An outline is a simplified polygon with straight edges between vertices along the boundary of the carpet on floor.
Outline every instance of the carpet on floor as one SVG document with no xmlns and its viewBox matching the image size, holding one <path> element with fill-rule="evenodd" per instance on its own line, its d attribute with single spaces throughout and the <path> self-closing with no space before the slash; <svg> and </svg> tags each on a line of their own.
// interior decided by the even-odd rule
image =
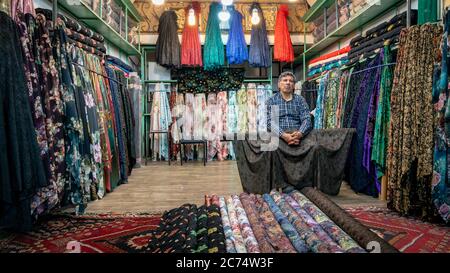
<svg viewBox="0 0 450 273">
<path fill-rule="evenodd" d="M 407 253 L 450 253 L 450 227 L 443 224 L 435 224 L 421 221 L 411 217 L 403 217 L 396 213 L 385 208 L 373 207 L 366 207 L 364 208 L 346 208 L 346 211 L 359 221 L 370 229 L 379 236 L 388 242 L 402 252 Z"/>
</svg>

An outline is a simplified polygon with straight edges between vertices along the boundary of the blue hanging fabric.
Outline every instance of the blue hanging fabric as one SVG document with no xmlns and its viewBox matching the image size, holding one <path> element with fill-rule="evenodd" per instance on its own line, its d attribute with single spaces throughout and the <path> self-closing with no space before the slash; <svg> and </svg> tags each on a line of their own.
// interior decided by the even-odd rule
<svg viewBox="0 0 450 273">
<path fill-rule="evenodd" d="M 269 46 L 266 28 L 266 23 L 260 5 L 257 3 L 253 3 L 250 8 L 250 13 L 252 16 L 252 10 L 257 9 L 260 20 L 259 24 L 253 24 L 252 26 L 250 46 L 249 53 L 249 65 L 253 67 L 270 67 L 272 63 Z"/>
<path fill-rule="evenodd" d="M 226 48 L 226 52 L 227 58 L 229 64 L 241 64 L 248 60 L 248 53 L 247 46 L 244 35 L 242 23 L 242 19 L 243 17 L 241 13 L 233 9 L 231 12 L 231 18 L 230 25 L 229 36 Z"/>
<path fill-rule="evenodd" d="M 211 3 L 209 11 L 204 48 L 204 57 L 203 62 L 205 70 L 212 70 L 219 67 L 224 65 L 224 59 L 225 57 L 219 22 L 218 14 L 219 10 L 219 3 Z"/>
</svg>

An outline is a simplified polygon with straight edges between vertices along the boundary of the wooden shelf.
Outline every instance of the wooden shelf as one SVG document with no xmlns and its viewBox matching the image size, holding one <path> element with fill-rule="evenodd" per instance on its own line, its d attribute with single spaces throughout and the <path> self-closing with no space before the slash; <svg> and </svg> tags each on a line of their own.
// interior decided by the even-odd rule
<svg viewBox="0 0 450 273">
<path fill-rule="evenodd" d="M 397 4 L 404 0 L 378 0 L 372 4 L 365 7 L 359 13 L 352 17 L 345 24 L 341 25 L 335 30 L 330 33 L 326 36 L 320 41 L 316 43 L 305 51 L 306 60 L 310 59 L 319 53 L 326 48 L 344 37 L 355 30 L 362 27 L 373 19 L 379 16 L 384 12 L 390 9 Z M 295 63 L 303 62 L 303 55 L 301 55 L 296 58 Z M 325 2 L 326 1 L 316 2 L 317 3 Z"/>
<path fill-rule="evenodd" d="M 74 15 L 75 18 L 84 23 L 100 34 L 104 36 L 106 40 L 110 42 L 128 55 L 140 55 L 140 50 L 130 43 L 122 36 L 115 30 L 110 26 L 99 16 L 85 3 L 81 0 L 79 5 L 74 5 L 73 2 L 75 0 L 59 0 L 58 3 L 66 10 L 70 13 Z M 132 3 L 128 0 L 120 0 L 117 2 L 121 4 L 127 14 L 132 17 L 138 22 L 141 20 L 141 17 Z M 129 12 L 126 12 L 127 8 Z"/>
</svg>

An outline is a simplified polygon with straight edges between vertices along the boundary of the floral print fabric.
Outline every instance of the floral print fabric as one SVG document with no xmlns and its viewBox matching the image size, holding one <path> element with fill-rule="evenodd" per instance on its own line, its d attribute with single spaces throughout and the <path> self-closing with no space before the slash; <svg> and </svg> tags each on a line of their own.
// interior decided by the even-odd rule
<svg viewBox="0 0 450 273">
<path fill-rule="evenodd" d="M 248 253 L 259 253 L 260 251 L 257 240 L 256 239 L 250 224 L 249 220 L 240 200 L 238 196 L 236 195 L 232 195 L 233 204 L 235 208 L 241 231 L 242 236 L 244 240 L 246 247 Z"/>
</svg>

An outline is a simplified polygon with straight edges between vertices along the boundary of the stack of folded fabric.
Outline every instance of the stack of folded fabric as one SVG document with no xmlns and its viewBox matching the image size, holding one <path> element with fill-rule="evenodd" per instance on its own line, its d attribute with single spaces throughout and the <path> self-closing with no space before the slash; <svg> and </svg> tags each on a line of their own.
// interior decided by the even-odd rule
<svg viewBox="0 0 450 273">
<path fill-rule="evenodd" d="M 64 15 L 58 14 L 58 18 L 59 18 L 64 22 L 65 26 L 65 31 L 67 35 L 68 42 L 74 44 L 78 47 L 88 52 L 99 56 L 103 56 L 106 52 L 106 48 L 104 44 L 104 37 L 81 24 L 81 23 Z M 45 15 L 46 17 L 51 18 L 52 14 L 52 11 L 47 9 L 39 9 L 41 8 L 35 10 Z"/>
<path fill-rule="evenodd" d="M 350 2 L 353 2 L 349 5 L 350 13 L 350 17 L 352 17 L 356 15 L 365 7 L 366 7 L 368 1 L 366 0 L 353 0 Z"/>
<path fill-rule="evenodd" d="M 314 24 L 315 28 L 313 32 L 314 42 L 315 43 L 321 40 L 325 37 L 325 28 L 324 19 L 324 15 L 322 14 L 313 21 L 313 26 Z"/>
<path fill-rule="evenodd" d="M 350 8 L 351 0 L 338 0 L 339 18 L 339 24 L 341 25 L 347 22 L 350 18 Z"/>
<path fill-rule="evenodd" d="M 399 40 L 399 36 L 401 31 L 406 25 L 406 12 L 394 17 L 390 20 L 379 25 L 367 31 L 364 36 L 358 36 L 351 40 L 350 43 L 351 49 L 348 55 L 349 65 L 353 64 L 361 58 L 372 55 L 375 51 L 381 48 L 385 45 L 394 45 L 398 44 Z M 417 22 L 417 11 L 412 10 L 411 17 L 411 23 L 414 24 Z"/>
<path fill-rule="evenodd" d="M 341 49 L 322 56 L 317 58 L 310 61 L 308 68 L 308 77 L 313 78 L 325 72 L 332 70 L 332 69 L 340 67 L 348 62 L 347 54 L 350 50 L 350 45 Z"/>
<path fill-rule="evenodd" d="M 326 9 L 327 17 L 327 27 L 326 31 L 328 35 L 330 33 L 336 29 L 338 25 L 337 22 L 338 21 L 337 16 L 336 4 L 332 4 L 329 8 Z"/>
<path fill-rule="evenodd" d="M 128 17 L 128 41 L 132 44 L 136 46 L 137 45 L 139 41 L 138 28 L 138 24 L 135 20 L 130 17 Z"/>
<path fill-rule="evenodd" d="M 124 20 L 123 12 L 120 6 L 113 0 L 105 0 L 104 2 L 103 0 L 102 13 L 102 17 L 108 25 L 112 27 L 117 33 L 121 33 L 121 27 L 122 23 L 120 22 Z"/>
</svg>

